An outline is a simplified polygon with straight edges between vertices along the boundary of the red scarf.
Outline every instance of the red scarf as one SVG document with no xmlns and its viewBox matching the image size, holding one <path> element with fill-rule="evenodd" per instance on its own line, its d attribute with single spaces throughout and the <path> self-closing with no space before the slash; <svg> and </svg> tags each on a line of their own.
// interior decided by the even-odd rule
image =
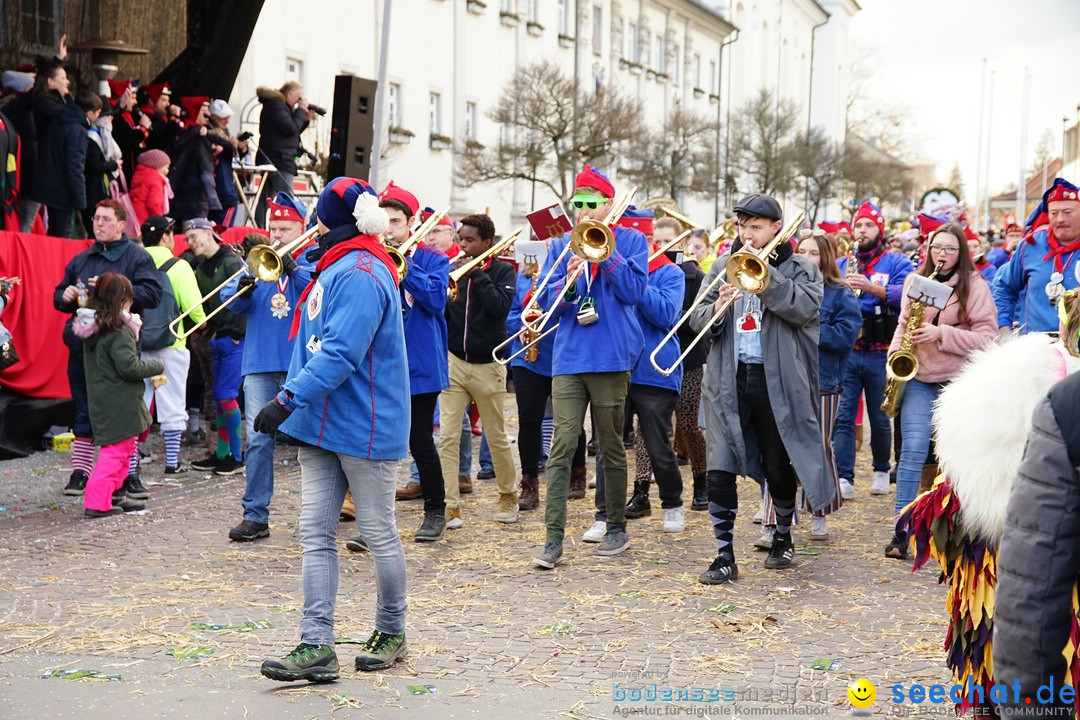
<svg viewBox="0 0 1080 720">
<path fill-rule="evenodd" d="M 664 265 L 669 264 L 675 264 L 664 254 L 662 254 L 651 260 L 648 265 L 648 274 L 651 274 Z M 654 244 L 650 244 L 651 252 L 655 252 L 659 247 Z"/>
<path fill-rule="evenodd" d="M 360 236 L 343 241 L 330 248 L 318 261 L 311 280 L 302 292 L 294 312 L 289 338 L 290 342 L 298 334 L 301 312 L 305 305 L 306 300 L 322 271 L 353 250 L 368 250 L 387 266 L 397 288 L 399 280 L 396 266 L 383 245 L 375 235 L 361 235 Z"/>
<path fill-rule="evenodd" d="M 1044 257 L 1044 261 L 1053 258 L 1056 272 L 1061 273 L 1064 271 L 1064 265 L 1061 257 L 1063 254 L 1072 253 L 1080 248 L 1080 239 L 1076 240 L 1064 247 L 1060 245 L 1051 228 L 1047 228 L 1047 239 L 1050 250 Z"/>
</svg>

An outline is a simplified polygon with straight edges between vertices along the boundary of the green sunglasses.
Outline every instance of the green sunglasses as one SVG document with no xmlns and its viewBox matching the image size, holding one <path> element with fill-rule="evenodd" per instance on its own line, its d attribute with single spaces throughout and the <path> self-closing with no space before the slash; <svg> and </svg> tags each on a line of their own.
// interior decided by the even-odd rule
<svg viewBox="0 0 1080 720">
<path fill-rule="evenodd" d="M 576 195 L 571 200 L 573 207 L 580 210 L 586 208 L 593 210 L 597 209 L 602 204 L 608 202 L 608 198 L 598 198 L 588 195 Z"/>
</svg>

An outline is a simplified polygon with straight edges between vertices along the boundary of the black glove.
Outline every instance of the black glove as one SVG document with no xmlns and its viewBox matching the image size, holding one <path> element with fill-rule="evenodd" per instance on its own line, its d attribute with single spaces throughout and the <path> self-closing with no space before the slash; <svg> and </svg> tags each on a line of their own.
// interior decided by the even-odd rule
<svg viewBox="0 0 1080 720">
<path fill-rule="evenodd" d="M 282 274 L 289 276 L 297 269 L 297 264 L 295 259 L 291 253 L 285 253 L 282 257 Z"/>
<path fill-rule="evenodd" d="M 279 427 L 289 416 L 292 413 L 284 407 L 276 397 L 262 407 L 254 420 L 253 427 L 255 431 L 269 435 L 273 435 Z"/>
<path fill-rule="evenodd" d="M 256 284 L 256 278 L 252 275 L 245 273 L 239 278 L 236 295 L 247 291 Z"/>
</svg>

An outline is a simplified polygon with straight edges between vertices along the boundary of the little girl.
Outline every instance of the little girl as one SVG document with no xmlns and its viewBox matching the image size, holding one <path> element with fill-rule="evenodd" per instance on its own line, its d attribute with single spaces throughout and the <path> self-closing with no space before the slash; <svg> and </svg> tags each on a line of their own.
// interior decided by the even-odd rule
<svg viewBox="0 0 1080 720">
<path fill-rule="evenodd" d="M 128 500 L 120 491 L 128 472 L 129 461 L 135 450 L 135 438 L 152 423 L 143 399 L 144 379 L 165 372 L 161 360 L 140 361 L 136 344 L 141 326 L 140 317 L 129 312 L 132 302 L 132 285 L 126 276 L 109 271 L 97 278 L 88 305 L 78 310 L 73 326 L 74 333 L 84 341 L 84 361 L 91 423 L 95 429 L 94 442 L 102 448 L 88 480 L 84 498 L 85 516 L 94 518 L 142 509 L 144 505 Z"/>
</svg>

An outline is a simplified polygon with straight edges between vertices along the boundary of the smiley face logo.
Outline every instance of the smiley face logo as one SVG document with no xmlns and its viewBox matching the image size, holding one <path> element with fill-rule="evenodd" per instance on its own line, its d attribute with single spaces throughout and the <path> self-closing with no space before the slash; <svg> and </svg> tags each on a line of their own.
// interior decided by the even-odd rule
<svg viewBox="0 0 1080 720">
<path fill-rule="evenodd" d="M 876 689 L 874 685 L 864 678 L 860 678 L 850 685 L 848 689 L 848 698 L 852 705 L 857 708 L 866 708 L 873 704 L 876 698 Z"/>
</svg>

